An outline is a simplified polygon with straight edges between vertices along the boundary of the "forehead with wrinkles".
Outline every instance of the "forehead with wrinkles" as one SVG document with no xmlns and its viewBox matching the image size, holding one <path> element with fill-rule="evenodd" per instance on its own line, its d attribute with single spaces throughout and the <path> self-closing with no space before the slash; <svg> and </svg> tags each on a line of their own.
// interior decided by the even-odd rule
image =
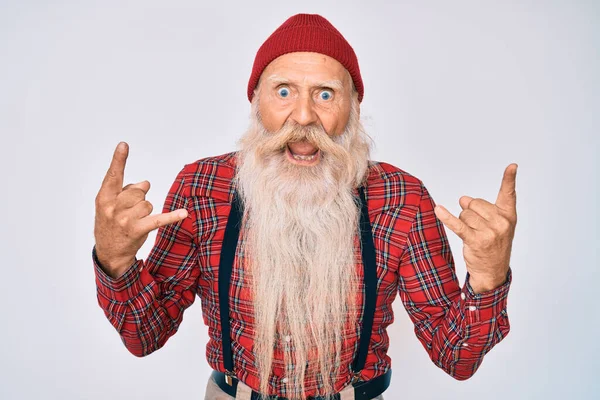
<svg viewBox="0 0 600 400">
<path fill-rule="evenodd" d="M 294 52 L 282 55 L 270 63 L 263 72 L 259 81 L 259 85 L 277 86 L 283 84 L 297 87 L 298 89 L 329 88 L 343 92 L 350 93 L 353 84 L 349 72 L 345 69 L 343 65 L 333 58 L 323 54 L 308 52 Z"/>
</svg>

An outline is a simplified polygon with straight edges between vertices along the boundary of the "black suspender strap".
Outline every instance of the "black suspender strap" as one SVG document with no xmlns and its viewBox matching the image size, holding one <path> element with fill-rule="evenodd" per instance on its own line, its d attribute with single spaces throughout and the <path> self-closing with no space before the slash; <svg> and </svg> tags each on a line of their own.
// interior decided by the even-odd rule
<svg viewBox="0 0 600 400">
<path fill-rule="evenodd" d="M 229 310 L 229 290 L 233 264 L 238 241 L 243 211 L 237 192 L 234 192 L 230 214 L 226 225 L 220 258 L 219 269 L 218 287 L 219 293 L 220 321 L 222 336 L 223 362 L 227 377 L 227 383 L 232 386 L 232 378 L 236 376 L 233 371 L 233 360 L 231 344 Z M 377 296 L 377 280 L 375 250 L 372 235 L 372 230 L 369 218 L 367 202 L 365 196 L 364 187 L 360 186 L 359 190 L 361 205 L 360 230 L 361 238 L 361 249 L 365 289 L 364 306 L 358 351 L 352 366 L 352 372 L 354 373 L 353 384 L 358 380 L 358 376 L 365 363 L 370 341 Z"/>
<path fill-rule="evenodd" d="M 234 192 L 233 200 L 224 235 L 220 257 L 218 283 L 220 315 L 220 321 L 222 336 L 223 362 L 227 377 L 227 383 L 231 385 L 231 378 L 235 376 L 233 370 L 233 360 L 230 333 L 229 304 L 229 290 L 233 264 L 239 236 L 241 222 L 243 214 L 237 192 Z"/>
<path fill-rule="evenodd" d="M 361 252 L 363 263 L 363 276 L 365 289 L 364 298 L 364 305 L 358 352 L 355 358 L 352 368 L 354 374 L 353 383 L 357 382 L 359 373 L 364 367 L 370 341 L 376 304 L 377 292 L 376 258 L 371 226 L 368 211 L 368 207 L 366 199 L 364 186 L 360 186 L 359 192 L 361 203 L 360 231 L 361 235 Z"/>
</svg>

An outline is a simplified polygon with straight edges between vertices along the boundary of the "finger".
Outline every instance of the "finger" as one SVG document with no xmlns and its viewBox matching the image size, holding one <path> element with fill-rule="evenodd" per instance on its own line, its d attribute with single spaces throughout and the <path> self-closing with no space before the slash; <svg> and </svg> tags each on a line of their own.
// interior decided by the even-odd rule
<svg viewBox="0 0 600 400">
<path fill-rule="evenodd" d="M 179 209 L 166 213 L 158 214 L 154 215 L 150 215 L 140 220 L 137 226 L 144 233 L 148 233 L 163 226 L 178 222 L 184 219 L 189 215 L 186 209 Z"/>
<path fill-rule="evenodd" d="M 469 209 L 474 211 L 487 221 L 491 222 L 494 221 L 497 215 L 497 207 L 493 204 L 481 198 L 474 198 L 467 196 L 463 196 L 458 200 L 463 210 Z"/>
<path fill-rule="evenodd" d="M 153 210 L 153 206 L 149 201 L 145 200 L 143 200 L 132 207 L 131 212 L 134 218 L 137 220 L 141 219 L 151 214 Z"/>
<path fill-rule="evenodd" d="M 123 187 L 122 191 L 129 190 L 127 189 L 137 188 L 141 189 L 146 195 L 150 188 L 150 182 L 146 180 L 144 181 L 133 184 L 129 184 Z"/>
<path fill-rule="evenodd" d="M 145 200 L 146 194 L 142 188 L 136 187 L 132 187 L 126 190 L 125 190 L 118 195 L 115 208 L 118 210 L 130 208 Z"/>
<path fill-rule="evenodd" d="M 512 211 L 516 209 L 516 176 L 518 164 L 512 163 L 505 169 L 501 185 L 497 199 L 495 203 L 499 208 L 505 211 Z"/>
<path fill-rule="evenodd" d="M 473 199 L 472 197 L 468 196 L 461 196 L 459 199 L 459 204 L 463 210 L 467 209 L 469 205 L 469 204 Z"/>
<path fill-rule="evenodd" d="M 129 148 L 126 142 L 120 142 L 116 149 L 115 149 L 111 163 L 102 183 L 100 190 L 100 196 L 117 196 L 122 190 L 124 171 Z"/>
<path fill-rule="evenodd" d="M 440 205 L 436 205 L 434 209 L 435 214 L 439 218 L 442 223 L 456 234 L 465 242 L 470 242 L 474 235 L 473 230 L 462 221 L 458 218 L 453 215 L 444 207 Z"/>
<path fill-rule="evenodd" d="M 467 209 L 462 211 L 459 216 L 459 219 L 465 223 L 468 226 L 474 230 L 483 230 L 488 228 L 488 224 L 486 220 L 479 214 L 471 209 Z"/>
</svg>

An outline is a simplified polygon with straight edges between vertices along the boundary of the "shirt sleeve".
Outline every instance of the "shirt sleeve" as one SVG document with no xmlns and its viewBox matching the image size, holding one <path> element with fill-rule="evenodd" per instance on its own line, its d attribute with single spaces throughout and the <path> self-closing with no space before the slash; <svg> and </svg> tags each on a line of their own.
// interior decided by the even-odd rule
<svg viewBox="0 0 600 400">
<path fill-rule="evenodd" d="M 469 283 L 469 272 L 461 289 L 456 275 L 454 262 L 444 226 L 434 213 L 435 202 L 422 184 L 422 195 L 415 218 L 408 234 L 406 247 L 400 261 L 399 276 L 399 293 L 404 306 L 414 325 L 415 334 L 435 364 L 457 380 L 466 380 L 474 374 L 481 364 L 485 354 L 506 337 L 510 328 L 507 310 L 507 297 L 512 279 L 512 268 L 508 270 L 506 280 L 500 287 L 476 295 Z"/>
<path fill-rule="evenodd" d="M 122 276 L 116 279 L 105 273 L 97 258 L 95 245 L 92 251 L 98 302 L 111 324 L 115 327 L 127 349 L 133 354 L 139 357 L 145 356 L 162 347 L 171 336 L 176 333 L 183 317 L 184 310 L 193 304 L 195 299 L 197 280 L 199 275 L 193 231 L 192 211 L 188 204 L 189 189 L 185 185 L 185 166 L 178 174 L 169 191 L 162 209 L 163 214 L 181 208 L 188 208 L 188 217 L 176 223 L 158 228 L 155 242 L 146 261 L 137 259 Z"/>
</svg>

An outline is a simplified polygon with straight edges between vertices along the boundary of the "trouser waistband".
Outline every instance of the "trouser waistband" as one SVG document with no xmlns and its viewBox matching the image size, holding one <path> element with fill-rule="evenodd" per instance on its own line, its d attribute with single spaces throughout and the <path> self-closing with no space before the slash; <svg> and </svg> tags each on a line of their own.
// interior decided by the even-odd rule
<svg viewBox="0 0 600 400">
<path fill-rule="evenodd" d="M 354 396 L 355 400 L 370 400 L 382 394 L 389 386 L 391 379 L 391 368 L 387 372 L 368 381 L 357 382 L 352 384 L 354 388 Z M 219 371 L 213 370 L 211 375 L 219 387 L 226 393 L 235 398 L 239 381 L 237 378 L 233 377 L 231 386 L 226 381 L 226 375 Z M 251 400 L 260 400 L 260 394 L 252 389 Z M 286 397 L 270 396 L 269 400 L 288 400 Z M 319 396 L 318 397 L 310 396 L 308 400 L 323 400 L 326 398 Z M 334 400 L 341 400 L 340 393 L 336 393 L 333 397 Z"/>
</svg>

